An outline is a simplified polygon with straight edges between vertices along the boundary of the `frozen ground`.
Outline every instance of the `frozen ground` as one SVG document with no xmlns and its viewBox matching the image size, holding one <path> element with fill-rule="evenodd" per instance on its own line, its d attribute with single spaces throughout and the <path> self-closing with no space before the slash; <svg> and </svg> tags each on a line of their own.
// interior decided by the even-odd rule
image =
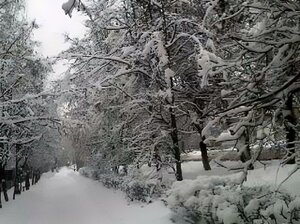
<svg viewBox="0 0 300 224">
<path fill-rule="evenodd" d="M 3 207 L 0 211 L 0 223 L 11 224 L 142 224 L 171 224 L 170 218 L 171 212 L 160 202 L 155 202 L 149 205 L 133 204 L 129 205 L 121 192 L 107 189 L 97 182 L 79 175 L 71 170 L 63 167 L 60 172 L 55 174 L 49 173 L 43 175 L 40 182 L 28 191 L 17 197 L 15 201 L 10 200 L 8 203 L 4 202 Z"/>
</svg>

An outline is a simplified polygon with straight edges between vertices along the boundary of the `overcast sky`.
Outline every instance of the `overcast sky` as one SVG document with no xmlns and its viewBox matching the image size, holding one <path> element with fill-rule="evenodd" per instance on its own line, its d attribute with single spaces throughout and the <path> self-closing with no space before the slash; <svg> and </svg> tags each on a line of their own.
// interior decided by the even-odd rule
<svg viewBox="0 0 300 224">
<path fill-rule="evenodd" d="M 36 23 L 40 25 L 40 29 L 36 30 L 34 35 L 34 39 L 42 42 L 42 45 L 40 51 L 44 56 L 54 56 L 64 49 L 66 49 L 68 45 L 64 42 L 63 33 L 69 33 L 71 37 L 83 37 L 85 30 L 83 23 L 85 17 L 79 13 L 75 9 L 72 18 L 65 15 L 62 9 L 62 4 L 67 0 L 27 0 L 27 11 L 29 19 L 36 19 Z"/>
<path fill-rule="evenodd" d="M 27 0 L 27 15 L 30 20 L 35 19 L 40 28 L 34 32 L 34 37 L 33 39 L 41 42 L 41 46 L 37 49 L 42 55 L 51 57 L 56 55 L 64 49 L 68 48 L 68 44 L 64 40 L 63 34 L 68 33 L 72 37 L 83 37 L 85 32 L 84 22 L 85 16 L 74 10 L 71 18 L 63 13 L 65 12 L 62 9 L 62 4 L 68 0 Z M 60 63 L 54 66 L 55 74 L 51 74 L 48 80 L 53 80 L 60 76 L 60 75 L 67 67 Z"/>
</svg>

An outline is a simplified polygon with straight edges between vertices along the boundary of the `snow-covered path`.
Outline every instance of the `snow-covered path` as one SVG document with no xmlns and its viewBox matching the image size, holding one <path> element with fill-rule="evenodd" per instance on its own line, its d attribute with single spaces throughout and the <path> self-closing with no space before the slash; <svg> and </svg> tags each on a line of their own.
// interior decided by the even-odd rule
<svg viewBox="0 0 300 224">
<path fill-rule="evenodd" d="M 134 204 L 129 205 L 121 192 L 117 192 L 105 188 L 100 183 L 81 176 L 69 169 L 64 168 L 54 175 L 49 173 L 43 175 L 41 181 L 35 186 L 28 191 L 17 197 L 15 201 L 4 202 L 3 207 L 0 211 L 0 223 L 11 224 L 155 224 L 168 224 L 173 223 L 169 220 L 170 212 L 161 202 L 156 202 L 148 205 Z"/>
</svg>

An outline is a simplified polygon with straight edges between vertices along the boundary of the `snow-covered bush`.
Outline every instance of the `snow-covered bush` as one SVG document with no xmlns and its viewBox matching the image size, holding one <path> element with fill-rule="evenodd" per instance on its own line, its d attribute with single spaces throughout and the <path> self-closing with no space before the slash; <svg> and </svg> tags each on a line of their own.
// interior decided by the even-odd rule
<svg viewBox="0 0 300 224">
<path fill-rule="evenodd" d="M 99 174 L 99 179 L 104 186 L 108 188 L 121 189 L 122 187 L 122 183 L 124 183 L 124 181 L 125 181 L 123 177 L 115 175 L 101 174 Z"/>
<path fill-rule="evenodd" d="M 153 179 L 147 180 L 140 178 L 136 178 L 136 176 L 130 176 L 132 175 L 124 176 L 120 176 L 112 174 L 106 174 L 100 173 L 96 170 L 89 167 L 80 168 L 79 173 L 84 176 L 100 181 L 105 187 L 110 188 L 117 189 L 125 192 L 129 200 L 134 201 L 151 202 L 151 198 L 155 197 L 156 198 L 160 197 L 162 193 L 162 188 L 160 184 L 157 180 Z"/>
<path fill-rule="evenodd" d="M 126 176 L 106 175 L 101 175 L 100 174 L 99 179 L 103 184 L 105 186 L 109 188 L 112 188 L 121 190 L 126 193 L 126 197 L 127 196 L 129 200 L 133 201 L 135 200 L 145 202 L 150 202 L 152 197 L 158 197 L 162 194 L 161 189 L 158 184 L 151 181 L 135 180 L 131 178 Z"/>
<path fill-rule="evenodd" d="M 94 180 L 98 179 L 98 175 L 96 170 L 89 167 L 83 167 L 79 169 L 79 173 L 84 176 L 92 179 L 96 179 Z"/>
<path fill-rule="evenodd" d="M 200 177 L 195 180 L 187 180 L 180 182 L 175 182 L 168 194 L 165 200 L 168 205 L 176 214 L 173 219 L 183 221 L 190 223 L 206 224 L 213 223 L 217 224 L 254 223 L 261 224 L 268 223 L 300 223 L 300 197 L 295 197 L 283 192 L 274 192 L 269 186 L 253 187 L 245 187 L 240 185 L 238 180 L 233 180 L 228 178 L 216 177 Z"/>
<path fill-rule="evenodd" d="M 156 198 L 162 195 L 162 189 L 157 183 L 150 181 L 146 181 L 132 180 L 129 182 L 122 186 L 123 190 L 125 191 L 127 196 L 131 201 L 136 200 L 146 202 L 151 202 L 151 198 Z"/>
<path fill-rule="evenodd" d="M 134 181 L 134 180 L 130 182 L 126 186 L 122 186 L 122 187 L 126 193 L 127 197 L 132 201 L 136 200 L 140 201 L 147 202 L 149 197 L 150 197 L 151 188 L 152 187 L 147 185 L 147 184 L 140 181 Z"/>
</svg>

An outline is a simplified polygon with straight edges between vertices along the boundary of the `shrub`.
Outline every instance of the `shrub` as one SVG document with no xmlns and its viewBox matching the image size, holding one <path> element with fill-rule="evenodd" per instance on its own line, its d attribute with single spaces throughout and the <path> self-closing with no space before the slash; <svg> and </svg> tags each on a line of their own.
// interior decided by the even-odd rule
<svg viewBox="0 0 300 224">
<path fill-rule="evenodd" d="M 79 169 L 79 173 L 84 176 L 92 179 L 97 180 L 98 178 L 97 171 L 89 167 L 83 167 Z"/>
<path fill-rule="evenodd" d="M 156 198 L 161 196 L 162 192 L 160 185 L 156 183 L 158 182 L 153 181 L 132 180 L 122 186 L 122 190 L 126 193 L 127 197 L 132 201 L 136 200 L 138 201 L 147 202 L 147 203 L 151 202 L 151 198 Z"/>
<path fill-rule="evenodd" d="M 238 181 L 234 181 L 230 179 L 220 177 L 216 178 L 201 177 L 195 180 L 188 180 L 174 183 L 165 200 L 168 205 L 175 213 L 174 219 L 181 222 L 185 221 L 189 223 L 206 224 L 214 223 L 217 224 L 230 224 L 255 223 L 259 224 L 292 223 L 300 223 L 300 197 L 293 197 L 287 193 L 283 192 L 278 192 L 274 193 L 268 186 L 258 187 L 244 187 L 238 184 Z"/>
<path fill-rule="evenodd" d="M 88 167 L 84 167 L 79 170 L 80 174 L 89 178 L 95 179 L 100 181 L 105 187 L 120 190 L 124 192 L 129 200 L 134 201 L 151 202 L 151 198 L 156 197 L 160 197 L 162 193 L 162 189 L 159 182 L 153 179 L 151 180 L 147 180 L 140 178 L 136 178 L 136 176 L 119 176 L 112 173 L 106 174 L 100 173 L 93 169 Z"/>
</svg>

